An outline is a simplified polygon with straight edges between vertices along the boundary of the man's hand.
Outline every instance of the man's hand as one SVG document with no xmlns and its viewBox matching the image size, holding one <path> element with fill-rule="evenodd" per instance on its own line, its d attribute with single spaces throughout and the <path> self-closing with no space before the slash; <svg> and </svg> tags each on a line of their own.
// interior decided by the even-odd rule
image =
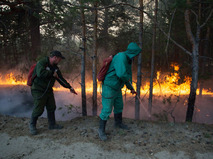
<svg viewBox="0 0 213 159">
<path fill-rule="evenodd" d="M 131 91 L 132 95 L 135 95 L 133 94 L 137 95 L 137 92 L 133 89 Z"/>
<path fill-rule="evenodd" d="M 77 93 L 71 86 L 70 91 L 70 92 L 76 94 L 77 96 Z"/>
<path fill-rule="evenodd" d="M 57 72 L 57 68 L 54 72 L 53 77 L 58 78 L 59 78 Z"/>
</svg>

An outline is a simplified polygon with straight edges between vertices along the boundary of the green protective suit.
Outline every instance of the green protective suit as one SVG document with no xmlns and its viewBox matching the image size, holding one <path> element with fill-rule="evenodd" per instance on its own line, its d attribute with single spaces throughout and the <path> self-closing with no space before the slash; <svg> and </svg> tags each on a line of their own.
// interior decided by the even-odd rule
<svg viewBox="0 0 213 159">
<path fill-rule="evenodd" d="M 57 65 L 51 66 L 49 62 L 49 57 L 45 57 L 38 61 L 34 70 L 33 75 L 37 74 L 37 77 L 34 79 L 33 84 L 31 88 L 31 92 L 34 99 L 34 106 L 32 114 L 32 117 L 37 117 L 41 116 L 44 111 L 44 107 L 46 106 L 47 111 L 50 112 L 54 112 L 56 108 L 56 106 L 53 91 L 52 87 L 54 86 L 55 80 L 57 80 L 63 87 L 67 88 L 71 88 L 70 84 L 64 79 Z M 60 79 L 61 80 L 53 78 L 53 74 L 56 69 L 58 70 L 57 73 Z"/>
<path fill-rule="evenodd" d="M 110 114 L 111 114 L 114 105 L 114 114 L 121 113 L 123 110 L 123 102 L 121 89 L 123 88 L 124 84 L 126 85 L 128 89 L 132 90 L 133 88 L 131 84 L 128 82 L 132 82 L 132 77 L 131 64 L 132 58 L 138 55 L 141 51 L 140 47 L 135 43 L 131 42 L 128 46 L 127 50 L 119 53 L 114 56 L 104 80 L 103 84 L 102 85 L 102 103 L 103 107 L 101 111 L 100 118 L 103 120 L 108 120 Z"/>
</svg>

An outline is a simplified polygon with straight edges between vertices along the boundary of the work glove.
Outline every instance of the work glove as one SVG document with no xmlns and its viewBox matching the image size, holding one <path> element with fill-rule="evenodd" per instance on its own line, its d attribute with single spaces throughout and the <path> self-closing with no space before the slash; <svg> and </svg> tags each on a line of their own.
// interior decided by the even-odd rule
<svg viewBox="0 0 213 159">
<path fill-rule="evenodd" d="M 55 78 L 58 70 L 55 66 L 51 67 L 47 66 L 45 69 L 49 71 L 52 71 L 53 73 L 53 75 Z"/>
<path fill-rule="evenodd" d="M 76 94 L 77 96 L 77 93 L 71 86 L 70 91 L 70 92 Z"/>
<path fill-rule="evenodd" d="M 58 70 L 56 68 L 53 74 L 53 78 L 54 76 L 57 80 L 59 78 L 57 72 Z"/>
</svg>

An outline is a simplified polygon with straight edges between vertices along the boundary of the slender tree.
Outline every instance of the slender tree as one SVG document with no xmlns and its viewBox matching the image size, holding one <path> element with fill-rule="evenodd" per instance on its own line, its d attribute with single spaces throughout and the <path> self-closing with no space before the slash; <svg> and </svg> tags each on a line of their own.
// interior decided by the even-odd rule
<svg viewBox="0 0 213 159">
<path fill-rule="evenodd" d="M 185 11 L 185 24 L 187 36 L 192 46 L 192 56 L 191 54 L 192 60 L 192 79 L 190 88 L 190 92 L 188 100 L 188 106 L 186 114 L 186 121 L 191 122 L 192 122 L 193 116 L 194 108 L 196 97 L 196 93 L 198 82 L 199 63 L 199 50 L 200 36 L 201 28 L 203 28 L 206 24 L 207 20 L 211 17 L 213 11 L 212 8 L 209 15 L 201 26 L 201 21 L 200 16 L 199 16 L 201 8 L 200 4 L 198 4 L 198 9 L 199 7 L 198 15 L 195 11 L 191 10 L 190 9 L 191 4 L 190 0 L 187 0 L 187 5 L 189 6 Z M 190 14 L 192 11 L 196 18 L 196 33 L 197 34 L 193 35 L 191 26 L 190 21 Z M 199 3 L 201 3 L 200 1 Z"/>
<path fill-rule="evenodd" d="M 32 1 L 30 4 L 30 14 L 29 19 L 30 23 L 31 43 L 31 48 L 32 60 L 35 60 L 37 57 L 41 52 L 41 47 L 40 30 L 40 20 L 39 16 L 40 8 L 40 0 L 35 0 L 37 1 Z"/>
<path fill-rule="evenodd" d="M 207 71 L 205 69 L 207 63 L 207 59 L 205 58 L 203 58 L 201 62 L 201 71 L 200 75 L 201 73 L 201 77 L 202 79 L 200 80 L 199 95 L 201 97 L 202 97 L 202 93 L 204 81 L 203 79 L 205 75 L 205 74 Z M 210 36 L 210 28 L 208 25 L 205 37 L 203 44 L 203 46 L 202 53 L 203 51 L 203 56 L 208 56 L 209 44 L 210 38 L 209 40 Z"/>
<path fill-rule="evenodd" d="M 135 119 L 140 119 L 140 102 L 138 98 L 139 96 L 140 98 L 140 92 L 142 77 L 142 50 L 138 57 L 138 61 L 137 76 L 137 96 L 135 98 Z M 140 24 L 139 22 L 140 27 L 139 34 L 139 40 L 141 50 L 143 47 L 142 48 L 143 42 L 143 0 L 141 0 L 139 1 L 140 5 L 140 13 L 139 11 L 140 19 Z"/>
<path fill-rule="evenodd" d="M 94 43 L 93 50 L 94 48 L 93 57 L 93 69 L 92 67 L 93 73 L 93 99 L 92 97 L 93 101 L 93 106 L 92 111 L 94 116 L 98 115 L 97 114 L 97 22 L 98 24 L 97 18 L 98 20 L 97 15 L 97 2 L 94 2 L 94 12 L 93 10 L 94 18 L 94 22 L 93 26 L 94 32 Z"/>
<path fill-rule="evenodd" d="M 85 72 L 86 56 L 86 26 L 85 19 L 84 8 L 82 7 L 81 10 L 81 16 L 82 30 L 82 34 L 83 50 L 83 54 L 81 56 L 81 85 L 82 101 L 82 114 L 83 116 L 87 116 L 87 113 L 86 98 L 85 76 Z M 83 5 L 82 0 L 80 1 L 81 5 L 81 6 Z"/>
<path fill-rule="evenodd" d="M 152 105 L 152 101 L 153 91 L 153 87 L 154 71 L 154 63 L 155 57 L 154 59 L 156 47 L 156 34 L 157 18 L 157 14 L 158 4 L 158 0 L 155 0 L 155 19 L 153 23 L 153 28 L 152 43 L 152 50 L 151 65 L 151 71 L 150 84 L 149 97 L 149 101 L 148 110 L 151 115 Z"/>
<path fill-rule="evenodd" d="M 181 49 L 187 54 L 191 56 L 192 62 L 192 79 L 190 89 L 190 94 L 188 100 L 188 106 L 186 116 L 186 121 L 187 121 L 191 122 L 193 117 L 194 107 L 195 102 L 196 98 L 196 92 L 198 81 L 199 61 L 199 52 L 200 32 L 203 27 L 204 27 L 212 16 L 213 12 L 213 10 L 210 6 L 210 8 L 208 8 L 208 13 L 202 23 L 199 14 L 200 16 L 200 12 L 198 15 L 195 11 L 192 10 L 192 6 L 190 2 L 190 0 L 187 0 L 187 4 L 188 6 L 185 11 L 184 15 L 185 19 L 185 23 L 186 33 L 189 40 L 192 46 L 192 52 L 189 51 L 182 46 L 176 41 L 173 39 L 167 34 L 165 32 L 158 24 L 159 29 L 163 32 L 163 34 L 167 36 L 173 43 Z M 195 28 L 195 35 L 193 35 L 190 20 L 190 13 L 192 12 L 194 16 L 195 14 L 195 22 L 196 26 L 192 28 Z M 146 13 L 152 20 L 157 21 L 151 17 L 148 13 Z M 197 8 L 201 7 L 201 5 L 200 4 Z M 201 1 L 198 2 L 201 3 Z M 199 11 L 201 11 L 200 8 Z"/>
</svg>

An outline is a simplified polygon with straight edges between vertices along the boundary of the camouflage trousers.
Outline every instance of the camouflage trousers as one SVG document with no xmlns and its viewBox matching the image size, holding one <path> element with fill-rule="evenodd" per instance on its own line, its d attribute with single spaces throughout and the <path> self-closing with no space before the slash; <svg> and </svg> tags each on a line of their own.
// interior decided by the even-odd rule
<svg viewBox="0 0 213 159">
<path fill-rule="evenodd" d="M 33 111 L 32 112 L 32 117 L 38 117 L 42 115 L 44 111 L 45 106 L 47 111 L 48 112 L 54 112 L 56 109 L 55 99 L 54 96 L 53 91 L 47 91 L 44 95 L 44 92 L 37 91 L 31 90 L 31 93 L 33 97 L 34 103 Z"/>
</svg>

